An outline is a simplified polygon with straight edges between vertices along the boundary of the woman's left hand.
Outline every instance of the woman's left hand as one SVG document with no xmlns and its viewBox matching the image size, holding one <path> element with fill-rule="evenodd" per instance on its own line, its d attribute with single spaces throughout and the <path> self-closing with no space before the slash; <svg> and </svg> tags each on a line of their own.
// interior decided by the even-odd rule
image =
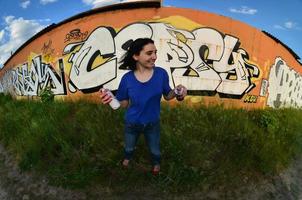
<svg viewBox="0 0 302 200">
<path fill-rule="evenodd" d="M 180 94 L 176 96 L 178 96 L 178 98 L 183 99 L 184 99 L 184 98 L 187 94 L 187 88 L 184 86 L 180 84 L 181 85 L 177 85 L 176 88 L 179 92 L 180 90 Z"/>
</svg>

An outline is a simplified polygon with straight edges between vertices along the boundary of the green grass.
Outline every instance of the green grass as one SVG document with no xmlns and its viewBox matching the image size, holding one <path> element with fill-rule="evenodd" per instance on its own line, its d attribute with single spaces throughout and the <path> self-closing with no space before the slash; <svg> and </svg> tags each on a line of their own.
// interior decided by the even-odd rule
<svg viewBox="0 0 302 200">
<path fill-rule="evenodd" d="M 35 101 L 13 100 L 10 96 L 0 95 L 0 140 L 9 150 L 13 152 L 22 170 L 35 170 L 47 176 L 52 184 L 69 188 L 87 188 L 92 185 L 98 184 L 104 188 L 109 188 L 117 193 L 133 189 L 141 190 L 146 187 L 161 191 L 174 192 L 188 192 L 206 190 L 210 188 L 221 186 L 226 188 L 241 185 L 243 180 L 255 181 L 277 174 L 288 166 L 302 150 L 302 111 L 297 109 L 272 109 L 247 111 L 242 109 L 225 109 L 219 106 L 215 107 L 209 107 L 191 108 L 184 106 L 171 107 L 163 102 L 161 116 L 162 173 L 157 177 L 153 177 L 148 171 L 150 167 L 148 151 L 142 136 L 138 142 L 134 161 L 129 170 L 123 170 L 120 165 L 123 154 L 123 110 L 114 111 L 108 106 L 99 105 L 81 101 L 76 103 L 59 101 L 46 103 Z"/>
</svg>

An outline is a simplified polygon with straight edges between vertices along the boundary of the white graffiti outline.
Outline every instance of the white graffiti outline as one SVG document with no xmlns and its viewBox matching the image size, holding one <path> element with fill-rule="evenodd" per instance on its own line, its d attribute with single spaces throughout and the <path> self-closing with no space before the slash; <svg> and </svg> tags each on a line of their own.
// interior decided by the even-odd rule
<svg viewBox="0 0 302 200">
<path fill-rule="evenodd" d="M 54 68 L 50 64 L 42 63 L 42 56 L 40 55 L 32 59 L 31 65 L 29 68 L 28 63 L 25 63 L 19 67 L 16 68 L 9 71 L 10 76 L 5 78 L 11 79 L 11 83 L 14 87 L 14 94 L 21 96 L 37 96 L 41 90 L 47 87 L 50 87 L 52 91 L 55 95 L 66 95 L 67 93 L 65 85 L 64 69 L 62 60 L 59 60 L 59 66 L 61 74 L 57 74 Z M 3 78 L 2 81 L 3 83 Z"/>
<path fill-rule="evenodd" d="M 302 76 L 289 66 L 286 63 L 281 57 L 277 57 L 273 65 L 270 70 L 269 76 L 268 91 L 267 105 L 274 108 L 288 107 L 292 107 L 301 108 L 302 106 L 302 97 L 301 93 L 302 85 Z"/>
<path fill-rule="evenodd" d="M 116 33 L 113 28 L 101 26 L 94 29 L 84 41 L 67 44 L 63 51 L 63 55 L 68 56 L 68 62 L 71 64 L 68 87 L 70 92 L 81 91 L 85 93 L 89 93 L 94 92 L 103 86 L 112 90 L 116 90 L 121 78 L 129 70 L 120 68 L 119 60 L 126 51 L 130 43 L 137 38 L 143 37 L 152 38 L 155 42 L 158 49 L 158 57 L 156 65 L 164 68 L 168 73 L 170 77 L 170 86 L 173 87 L 178 84 L 183 84 L 188 88 L 189 92 L 200 91 L 207 91 L 217 93 L 223 97 L 240 98 L 245 94 L 252 90 L 256 85 L 250 79 L 259 77 L 260 73 L 256 65 L 250 64 L 247 52 L 243 49 L 239 48 L 240 44 L 238 38 L 228 35 L 224 35 L 215 29 L 206 27 L 198 28 L 192 31 L 178 29 L 169 24 L 158 22 L 144 23 L 138 22 L 127 25 Z M 66 94 L 65 81 L 64 76 L 58 76 L 50 64 L 42 63 L 41 57 L 37 57 L 32 60 L 30 68 L 25 64 L 12 71 L 12 79 L 14 83 L 17 95 L 37 95 L 38 89 L 43 87 L 48 84 L 53 84 L 53 90 L 58 94 Z M 1 90 L 5 90 L 4 86 L 1 82 Z M 100 59 L 95 63 L 96 59 Z M 100 64 L 99 60 L 103 60 Z"/>
</svg>

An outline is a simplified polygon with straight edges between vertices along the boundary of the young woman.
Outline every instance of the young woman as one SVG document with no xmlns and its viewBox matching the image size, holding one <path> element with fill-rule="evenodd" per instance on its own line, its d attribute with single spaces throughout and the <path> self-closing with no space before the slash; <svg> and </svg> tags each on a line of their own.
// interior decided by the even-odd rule
<svg viewBox="0 0 302 200">
<path fill-rule="evenodd" d="M 124 159 L 122 163 L 124 167 L 127 167 L 132 157 L 140 133 L 143 133 L 151 155 L 153 168 L 152 169 L 152 174 L 158 174 L 160 170 L 160 161 L 161 157 L 160 152 L 160 125 L 159 121 L 160 117 L 160 103 L 162 94 L 165 100 L 170 100 L 177 96 L 179 99 L 183 99 L 187 95 L 187 90 L 184 86 L 178 85 L 173 91 L 169 85 L 169 77 L 166 71 L 162 68 L 154 66 L 157 58 L 157 50 L 152 39 L 146 38 L 139 38 L 132 43 L 121 61 L 123 67 L 128 67 L 131 71 L 127 72 L 122 78 L 117 91 L 116 98 L 120 101 L 121 107 L 127 108 L 125 116 L 125 152 Z M 107 104 L 113 99 L 108 93 L 100 91 L 100 95 L 103 104 Z M 176 89 L 181 92 L 179 95 L 175 93 Z"/>
</svg>

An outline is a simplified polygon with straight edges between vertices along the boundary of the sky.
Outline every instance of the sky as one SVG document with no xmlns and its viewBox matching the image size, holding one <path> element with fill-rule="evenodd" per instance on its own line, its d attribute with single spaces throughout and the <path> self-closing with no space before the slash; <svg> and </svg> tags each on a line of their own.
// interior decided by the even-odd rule
<svg viewBox="0 0 302 200">
<path fill-rule="evenodd" d="M 163 6 L 169 6 L 195 9 L 210 12 L 229 17 L 246 23 L 258 29 L 268 32 L 277 38 L 289 47 L 302 59 L 302 0 L 163 0 Z M 44 28 L 54 23 L 58 23 L 77 14 L 99 7 L 121 2 L 132 1 L 135 0 L 0 0 L 0 68 L 15 50 L 34 35 Z"/>
</svg>

